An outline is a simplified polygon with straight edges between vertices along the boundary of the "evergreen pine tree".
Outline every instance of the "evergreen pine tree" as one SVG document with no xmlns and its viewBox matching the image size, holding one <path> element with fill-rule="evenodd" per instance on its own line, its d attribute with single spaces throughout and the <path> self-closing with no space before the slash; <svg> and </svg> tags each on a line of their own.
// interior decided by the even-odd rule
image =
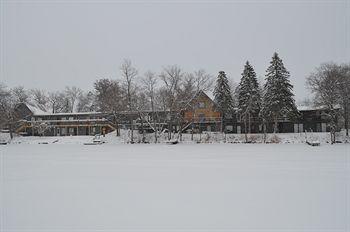
<svg viewBox="0 0 350 232">
<path fill-rule="evenodd" d="M 298 113 L 295 103 L 294 96 L 292 92 L 293 86 L 290 82 L 289 78 L 290 76 L 289 72 L 285 69 L 283 62 L 275 51 L 269 66 L 266 72 L 266 82 L 264 86 L 264 92 L 262 104 L 261 114 L 265 121 L 269 118 L 273 119 L 274 125 L 274 132 L 277 132 L 278 122 L 278 118 L 282 116 L 287 116 L 290 118 L 297 115 Z"/>
<path fill-rule="evenodd" d="M 238 110 L 241 118 L 244 122 L 245 127 L 246 141 L 247 139 L 247 133 L 251 133 L 251 121 L 252 115 L 259 113 L 261 105 L 261 98 L 259 86 L 255 71 L 248 61 L 247 61 L 244 68 L 240 82 L 237 89 L 238 93 Z M 248 123 L 248 128 L 247 126 Z"/>
<path fill-rule="evenodd" d="M 220 71 L 218 76 L 214 90 L 214 101 L 219 112 L 221 113 L 222 117 L 222 125 L 223 123 L 224 124 L 228 114 L 232 112 L 233 106 L 233 99 L 231 94 L 231 90 L 229 85 L 227 77 L 224 71 Z M 226 127 L 223 124 L 221 130 L 223 133 L 223 129 Z"/>
</svg>

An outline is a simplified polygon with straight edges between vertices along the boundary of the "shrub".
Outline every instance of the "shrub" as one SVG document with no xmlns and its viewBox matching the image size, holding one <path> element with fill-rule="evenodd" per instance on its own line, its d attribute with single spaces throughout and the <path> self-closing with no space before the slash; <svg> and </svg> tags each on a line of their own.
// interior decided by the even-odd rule
<svg viewBox="0 0 350 232">
<path fill-rule="evenodd" d="M 269 142 L 272 143 L 280 143 L 281 141 L 281 139 L 275 134 L 270 138 Z"/>
</svg>

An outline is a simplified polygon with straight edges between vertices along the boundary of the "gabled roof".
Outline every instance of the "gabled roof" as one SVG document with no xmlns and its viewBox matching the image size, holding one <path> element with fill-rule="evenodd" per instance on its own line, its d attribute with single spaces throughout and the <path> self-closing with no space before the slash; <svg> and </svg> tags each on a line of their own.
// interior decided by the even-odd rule
<svg viewBox="0 0 350 232">
<path fill-rule="evenodd" d="M 215 107 L 215 103 L 212 98 L 209 97 L 208 94 L 207 95 L 204 91 L 200 90 L 195 94 L 193 96 L 188 102 L 185 106 L 184 108 L 187 109 L 190 107 L 191 107 L 192 102 L 201 95 L 202 95 L 209 99 L 214 105 Z"/>
<path fill-rule="evenodd" d="M 62 116 L 79 115 L 85 115 L 98 114 L 102 114 L 102 112 L 82 112 L 64 113 L 53 113 L 46 111 L 43 110 L 38 107 L 35 106 L 31 104 L 20 103 L 23 104 L 32 112 L 33 116 L 48 116 L 53 115 Z"/>
<path fill-rule="evenodd" d="M 32 115 L 47 114 L 49 113 L 45 111 L 44 111 L 37 107 L 33 105 L 29 104 L 25 104 L 29 110 L 34 114 Z"/>
</svg>

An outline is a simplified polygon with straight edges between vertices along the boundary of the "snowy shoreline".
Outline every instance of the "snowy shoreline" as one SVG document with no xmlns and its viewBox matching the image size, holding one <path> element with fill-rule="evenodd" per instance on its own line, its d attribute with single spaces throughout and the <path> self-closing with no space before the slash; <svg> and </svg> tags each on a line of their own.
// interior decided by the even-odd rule
<svg viewBox="0 0 350 232">
<path fill-rule="evenodd" d="M 15 136 L 10 142 L 9 134 L 4 133 L 0 133 L 0 140 L 9 142 L 9 144 L 82 144 L 91 142 L 95 136 L 52 136 L 47 137 L 43 136 L 29 136 L 25 137 L 19 136 Z M 191 134 L 182 134 L 182 140 L 178 142 L 181 144 L 246 144 L 244 134 L 225 134 L 214 132 L 208 132 L 200 134 L 193 134 L 193 141 Z M 316 141 L 322 144 L 326 144 L 330 143 L 330 133 L 281 133 L 279 134 L 267 134 L 266 143 L 268 144 L 272 143 L 281 144 L 297 144 L 306 143 L 306 141 Z M 122 131 L 121 136 L 116 136 L 115 132 L 106 135 L 105 137 L 101 136 L 101 140 L 106 144 L 129 144 L 130 139 L 127 131 Z M 264 144 L 263 134 L 250 134 L 248 137 L 249 144 Z M 343 131 L 337 133 L 336 139 L 338 143 L 350 143 L 350 138 L 345 136 L 345 132 Z M 166 144 L 168 141 L 167 134 L 161 134 L 158 139 L 158 144 Z M 142 144 L 142 134 L 135 133 L 135 139 L 134 137 L 135 144 Z M 147 143 L 154 144 L 154 134 L 147 134 L 145 136 Z"/>
</svg>

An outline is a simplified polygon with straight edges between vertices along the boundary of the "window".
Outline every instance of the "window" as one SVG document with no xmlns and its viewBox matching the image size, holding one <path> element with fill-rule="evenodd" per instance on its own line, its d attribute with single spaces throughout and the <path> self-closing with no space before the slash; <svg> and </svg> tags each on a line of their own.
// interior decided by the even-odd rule
<svg viewBox="0 0 350 232">
<path fill-rule="evenodd" d="M 199 121 L 201 122 L 205 122 L 206 118 L 205 119 L 205 114 L 199 114 Z"/>
<path fill-rule="evenodd" d="M 237 134 L 241 134 L 241 126 L 238 125 L 237 128 Z"/>
<path fill-rule="evenodd" d="M 199 102 L 198 104 L 198 108 L 205 108 L 205 103 L 203 102 Z"/>
</svg>

